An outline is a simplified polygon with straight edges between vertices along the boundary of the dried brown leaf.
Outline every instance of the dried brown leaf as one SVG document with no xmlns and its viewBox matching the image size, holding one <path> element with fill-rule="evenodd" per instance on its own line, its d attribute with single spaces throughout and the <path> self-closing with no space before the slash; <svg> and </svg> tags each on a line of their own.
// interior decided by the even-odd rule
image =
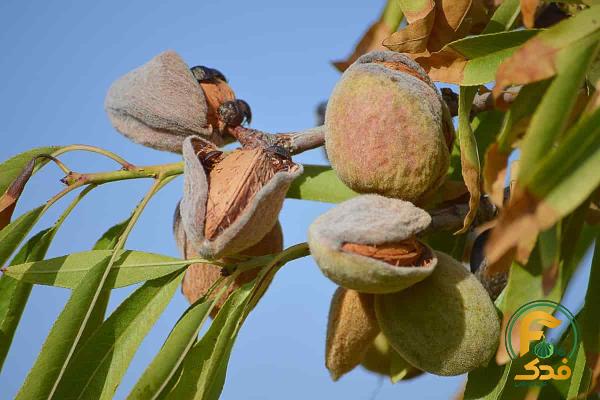
<svg viewBox="0 0 600 400">
<path fill-rule="evenodd" d="M 504 196 L 504 190 L 509 154 L 502 152 L 499 148 L 498 143 L 492 143 L 489 147 L 485 155 L 485 158 L 483 172 L 483 184 L 484 190 L 489 196 L 492 202 L 499 208 L 503 208 Z"/>
<path fill-rule="evenodd" d="M 4 228 L 5 226 L 9 224 L 17 202 L 24 189 L 26 184 L 32 175 L 36 159 L 34 158 L 28 163 L 20 174 L 10 185 L 2 196 L 0 196 L 0 229 Z"/>
<path fill-rule="evenodd" d="M 416 57 L 421 56 L 428 56 L 441 50 L 446 44 L 472 33 L 478 33 L 482 30 L 489 19 L 485 8 L 479 0 L 461 0 L 457 1 L 441 1 L 424 3 L 419 11 L 411 13 L 404 10 L 409 24 L 406 28 L 394 33 L 382 43 L 390 50 L 412 54 Z"/>
<path fill-rule="evenodd" d="M 529 28 L 533 28 L 535 24 L 535 18 L 537 10 L 541 3 L 541 0 L 520 0 L 521 11 L 525 27 Z"/>
<path fill-rule="evenodd" d="M 338 60 L 331 63 L 341 72 L 343 72 L 362 55 L 375 50 L 386 50 L 382 43 L 393 31 L 390 27 L 382 21 L 378 21 L 371 26 L 357 44 L 352 54 L 345 60 Z"/>
<path fill-rule="evenodd" d="M 468 62 L 468 60 L 463 56 L 454 51 L 450 48 L 445 49 L 428 56 L 418 57 L 414 60 L 417 62 L 425 69 L 432 80 L 444 82 L 455 82 L 459 83 L 463 80 L 464 70 Z"/>
<path fill-rule="evenodd" d="M 510 57 L 503 62 L 498 69 L 496 77 L 496 85 L 493 90 L 494 97 L 498 98 L 508 85 L 526 84 L 543 80 L 551 77 L 556 74 L 557 69 L 556 64 L 556 59 L 559 49 L 548 44 L 542 39 L 535 37 L 527 42 Z"/>
<path fill-rule="evenodd" d="M 537 199 L 534 195 L 527 191 L 516 188 L 510 204 L 502 210 L 497 223 L 491 234 L 485 249 L 489 264 L 488 273 L 493 274 L 507 271 L 508 266 L 506 260 L 509 255 L 514 254 L 516 260 L 524 265 L 533 249 L 538 233 L 543 230 L 548 229 L 557 219 L 556 212 L 541 199 Z"/>
</svg>

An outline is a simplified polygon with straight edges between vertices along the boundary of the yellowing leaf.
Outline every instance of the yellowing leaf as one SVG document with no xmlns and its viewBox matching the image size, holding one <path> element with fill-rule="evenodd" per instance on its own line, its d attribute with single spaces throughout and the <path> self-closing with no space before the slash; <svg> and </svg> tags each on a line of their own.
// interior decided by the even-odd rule
<svg viewBox="0 0 600 400">
<path fill-rule="evenodd" d="M 32 175 L 35 165 L 35 157 L 29 161 L 21 172 L 9 186 L 4 194 L 0 198 L 0 229 L 8 225 L 10 221 L 18 200 L 25 187 L 26 184 Z"/>
<path fill-rule="evenodd" d="M 540 0 L 520 0 L 521 9 L 523 20 L 524 25 L 528 28 L 532 28 L 534 25 L 536 12 L 541 2 Z"/>
<path fill-rule="evenodd" d="M 499 67 L 496 77 L 496 85 L 493 91 L 495 98 L 499 96 L 508 85 L 523 84 L 540 81 L 552 77 L 569 62 L 569 49 L 572 44 L 581 40 L 587 40 L 591 43 L 600 39 L 600 5 L 596 5 L 573 16 L 546 30 L 527 42 Z"/>
<path fill-rule="evenodd" d="M 473 99 L 477 91 L 477 87 L 461 87 L 459 101 L 459 139 L 461 159 L 461 167 L 463 179 L 470 194 L 469 203 L 469 211 L 465 217 L 463 227 L 456 234 L 464 233 L 469 227 L 476 216 L 480 198 L 480 166 L 477 145 L 470 122 L 469 117 L 471 107 Z"/>
<path fill-rule="evenodd" d="M 417 55 L 415 59 L 428 73 L 431 78 L 436 81 L 458 84 L 468 86 L 480 85 L 494 80 L 497 69 L 502 62 L 513 54 L 517 48 L 540 31 L 534 30 L 521 30 L 516 31 L 492 33 L 469 37 L 449 43 L 436 53 L 423 56 Z"/>
<path fill-rule="evenodd" d="M 486 246 L 486 253 L 492 271 L 500 272 L 494 265 L 512 251 L 516 251 L 517 259 L 522 262 L 526 260 L 539 232 L 549 228 L 585 201 L 600 184 L 600 113 L 597 109 L 593 114 L 585 116 L 565 135 L 565 139 L 557 148 L 538 163 L 538 167 L 533 170 L 525 186 L 517 187 L 509 205 L 503 210 Z"/>
</svg>

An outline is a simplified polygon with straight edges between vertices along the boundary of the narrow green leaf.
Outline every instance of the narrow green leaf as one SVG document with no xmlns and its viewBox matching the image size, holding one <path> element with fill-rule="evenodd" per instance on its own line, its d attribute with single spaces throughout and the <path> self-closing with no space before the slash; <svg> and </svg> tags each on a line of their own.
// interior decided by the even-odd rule
<svg viewBox="0 0 600 400">
<path fill-rule="evenodd" d="M 598 317 L 600 314 L 600 245 L 598 239 L 600 239 L 600 227 L 596 226 L 594 230 L 596 241 L 588 285 L 586 293 L 584 306 L 581 312 L 581 317 L 580 322 L 582 330 L 582 338 L 586 352 L 600 355 L 600 320 Z"/>
<path fill-rule="evenodd" d="M 131 219 L 131 217 L 115 225 L 108 229 L 94 245 L 93 250 L 112 250 L 116 245 L 120 236 L 122 235 Z"/>
<path fill-rule="evenodd" d="M 493 359 L 487 367 L 477 369 L 469 373 L 463 399 L 466 400 L 495 400 L 500 399 L 508 378 L 511 364 L 510 362 L 502 366 L 497 365 Z"/>
<path fill-rule="evenodd" d="M 73 291 L 66 305 L 54 324 L 33 367 L 29 372 L 25 381 L 18 393 L 16 399 L 52 399 L 56 387 L 72 355 L 88 317 L 90 308 L 95 300 L 97 292 L 105 278 L 105 272 L 110 260 L 110 255 L 105 257 L 95 264 Z"/>
<path fill-rule="evenodd" d="M 116 390 L 134 355 L 142 341 L 168 305 L 183 277 L 183 272 L 176 272 L 167 276 L 147 282 L 124 301 L 101 326 L 81 347 L 70 363 L 56 392 L 55 398 L 62 399 L 112 399 Z"/>
<path fill-rule="evenodd" d="M 411 370 L 414 370 L 414 367 L 412 366 L 395 351 L 391 350 L 390 353 L 390 377 L 392 384 L 394 384 L 404 379 Z"/>
<path fill-rule="evenodd" d="M 41 206 L 24 214 L 0 230 L 0 266 L 4 264 L 26 236 L 45 210 L 45 206 Z"/>
<path fill-rule="evenodd" d="M 525 185 L 531 180 L 531 176 L 539 162 L 551 151 L 554 144 L 566 127 L 578 93 L 585 78 L 586 72 L 595 55 L 598 46 L 598 42 L 581 41 L 569 46 L 568 58 L 564 63 L 563 71 L 556 76 L 548 88 L 534 114 L 521 146 L 520 166 L 518 180 L 521 185 Z M 571 171 L 564 166 L 559 169 L 564 173 Z"/>
<path fill-rule="evenodd" d="M 469 87 L 461 86 L 459 97 L 459 125 L 458 127 L 462 177 L 470 193 L 469 206 L 469 213 L 465 216 L 463 227 L 456 233 L 464 233 L 470 226 L 476 215 L 479 204 L 480 194 L 480 165 L 477 144 L 471 125 L 469 117 L 472 103 L 475 95 L 477 91 L 477 87 Z"/>
<path fill-rule="evenodd" d="M 210 313 L 212 302 L 203 298 L 191 305 L 182 316 L 176 324 L 158 353 L 143 374 L 130 393 L 127 399 L 134 400 L 145 400 L 156 399 L 163 393 L 167 392 L 167 385 L 181 368 L 182 362 L 194 344 L 201 328 Z"/>
<path fill-rule="evenodd" d="M 524 124 L 519 124 L 534 113 L 551 81 L 546 80 L 530 84 L 522 87 L 516 99 L 511 105 L 510 109 L 505 114 L 505 118 L 503 124 L 502 131 L 499 133 L 497 141 L 502 152 L 507 153 L 512 150 L 512 145 L 517 139 L 520 133 L 523 133 L 520 127 Z"/>
<path fill-rule="evenodd" d="M 304 173 L 293 182 L 287 193 L 288 198 L 334 203 L 338 203 L 357 196 L 357 193 L 353 191 L 341 182 L 332 168 L 328 166 L 310 165 L 304 165 Z"/>
<path fill-rule="evenodd" d="M 514 26 L 520 13 L 520 0 L 506 0 L 501 3 L 492 16 L 488 24 L 482 33 L 485 34 L 511 30 Z"/>
<path fill-rule="evenodd" d="M 8 276 L 3 275 L 0 279 L 0 372 L 7 355 L 15 333 L 31 291 L 32 285 L 28 283 L 18 281 Z M 28 261 L 39 260 L 43 259 L 54 236 L 55 228 L 48 228 L 31 237 L 21 248 L 12 261 L 14 263 L 20 263 Z"/>
<path fill-rule="evenodd" d="M 93 309 L 81 339 L 81 343 L 85 343 L 88 337 L 100 327 L 104 321 L 111 294 L 111 288 L 109 287 L 103 289 L 99 296 Z M 93 250 L 112 250 L 116 245 L 120 236 L 122 235 L 131 219 L 130 217 L 124 221 L 115 225 L 105 232 L 93 247 Z"/>
<path fill-rule="evenodd" d="M 580 392 L 582 381 L 584 377 L 586 368 L 586 355 L 584 351 L 584 347 L 582 343 L 579 343 L 578 349 L 575 360 L 575 364 L 570 378 L 568 391 L 567 395 L 567 399 L 576 399 Z"/>
<path fill-rule="evenodd" d="M 0 176 L 0 195 L 5 192 L 8 187 L 19 175 L 25 166 L 34 158 L 42 154 L 50 154 L 62 147 L 56 146 L 50 146 L 48 147 L 43 147 L 35 148 L 19 154 L 7 160 L 0 164 L 0 170 L 2 173 Z M 49 161 L 44 159 L 37 162 L 38 168 Z"/>
<path fill-rule="evenodd" d="M 31 283 L 20 282 L 8 276 L 1 276 L 0 281 L 0 339 L 0 371 L 19 322 L 29 297 L 32 287 Z M 40 232 L 32 237 L 21 248 L 10 264 L 14 264 L 42 260 L 45 256 L 50 245 L 55 235 L 62 225 L 64 221 L 70 213 L 77 205 L 93 188 L 93 186 L 89 186 L 77 196 L 63 212 L 53 226 Z"/>
<path fill-rule="evenodd" d="M 529 181 L 528 188 L 538 199 L 542 199 L 559 216 L 565 216 L 587 199 L 590 195 L 600 184 L 600 124 L 600 109 L 597 109 L 593 114 L 583 118 L 568 132 L 565 139 L 558 148 L 545 157 L 529 175 Z"/>
<path fill-rule="evenodd" d="M 223 386 L 227 364 L 236 336 L 244 316 L 245 307 L 249 300 L 252 293 L 253 282 L 243 286 L 231 294 L 206 333 L 188 354 L 183 363 L 183 372 L 179 381 L 167 398 L 180 400 L 189 399 L 200 399 L 205 400 L 218 399 Z"/>
<path fill-rule="evenodd" d="M 417 59 L 428 71 L 434 80 L 444 82 L 458 84 L 464 86 L 475 86 L 494 81 L 498 67 L 518 50 L 520 46 L 539 33 L 539 30 L 532 29 L 528 30 L 515 30 L 507 32 L 495 32 L 472 36 L 457 40 L 444 46 L 440 52 L 434 54 L 430 57 L 423 57 Z"/>
<path fill-rule="evenodd" d="M 75 288 L 86 274 L 100 261 L 112 254 L 112 250 L 91 250 L 36 262 L 32 262 L 11 266 L 6 269 L 5 274 L 16 279 L 29 283 L 71 288 Z M 162 255 L 128 250 L 119 252 L 119 256 L 113 266 L 107 279 L 107 286 L 114 288 L 118 288 L 145 281 L 159 278 L 186 267 L 186 261 Z"/>
<path fill-rule="evenodd" d="M 600 14 L 600 5 L 596 5 L 576 13 L 571 17 L 563 20 L 546 30 L 542 31 L 534 38 L 528 41 L 498 67 L 496 77 L 496 85 L 493 91 L 497 95 L 508 86 L 527 84 L 551 78 L 557 74 L 566 73 L 573 66 L 573 57 L 578 57 L 576 48 L 596 43 L 600 38 L 600 25 L 598 21 Z M 574 77 L 573 84 L 578 80 Z"/>
</svg>

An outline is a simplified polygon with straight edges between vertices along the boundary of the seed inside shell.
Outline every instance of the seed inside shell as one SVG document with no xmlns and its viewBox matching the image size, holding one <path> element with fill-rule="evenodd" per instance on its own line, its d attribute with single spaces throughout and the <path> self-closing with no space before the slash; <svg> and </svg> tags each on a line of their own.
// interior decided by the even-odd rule
<svg viewBox="0 0 600 400">
<path fill-rule="evenodd" d="M 353 243 L 344 243 L 341 248 L 345 251 L 376 259 L 395 266 L 422 266 L 427 264 L 426 248 L 415 239 L 411 238 L 397 243 L 385 243 L 378 245 L 372 245 Z"/>
<path fill-rule="evenodd" d="M 180 215 L 183 228 L 195 250 L 203 257 L 214 259 L 236 254 L 255 244 L 271 230 L 275 224 L 290 184 L 303 170 L 302 165 L 294 163 L 291 159 L 281 157 L 263 148 L 247 148 L 239 149 L 227 154 L 219 152 L 215 146 L 199 137 L 194 136 L 186 139 L 183 144 L 184 168 L 184 195 L 181 202 Z"/>
<path fill-rule="evenodd" d="M 430 275 L 436 266 L 437 260 L 432 250 L 417 240 L 416 235 L 430 225 L 431 219 L 427 213 L 408 202 L 376 195 L 362 195 L 342 203 L 319 217 L 309 226 L 308 241 L 311 252 L 323 274 L 339 285 L 351 289 L 365 293 L 390 293 L 402 290 Z"/>
<path fill-rule="evenodd" d="M 205 234 L 206 238 L 212 240 L 220 233 L 226 229 L 244 212 L 255 196 L 276 173 L 282 171 L 288 172 L 296 166 L 291 160 L 281 159 L 261 148 L 253 149 L 239 149 L 234 151 L 226 156 L 211 169 L 208 180 L 209 188 L 206 213 Z"/>
</svg>

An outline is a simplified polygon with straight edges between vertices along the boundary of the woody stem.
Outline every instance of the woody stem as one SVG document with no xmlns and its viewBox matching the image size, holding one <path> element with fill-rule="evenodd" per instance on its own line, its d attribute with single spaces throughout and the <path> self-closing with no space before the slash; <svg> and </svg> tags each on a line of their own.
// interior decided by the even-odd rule
<svg viewBox="0 0 600 400">
<path fill-rule="evenodd" d="M 284 148 L 292 155 L 323 146 L 325 142 L 325 127 L 322 125 L 317 127 L 297 132 L 293 132 L 273 134 L 240 126 L 229 128 L 230 134 L 240 142 L 245 147 L 258 147 L 279 146 Z"/>
</svg>

